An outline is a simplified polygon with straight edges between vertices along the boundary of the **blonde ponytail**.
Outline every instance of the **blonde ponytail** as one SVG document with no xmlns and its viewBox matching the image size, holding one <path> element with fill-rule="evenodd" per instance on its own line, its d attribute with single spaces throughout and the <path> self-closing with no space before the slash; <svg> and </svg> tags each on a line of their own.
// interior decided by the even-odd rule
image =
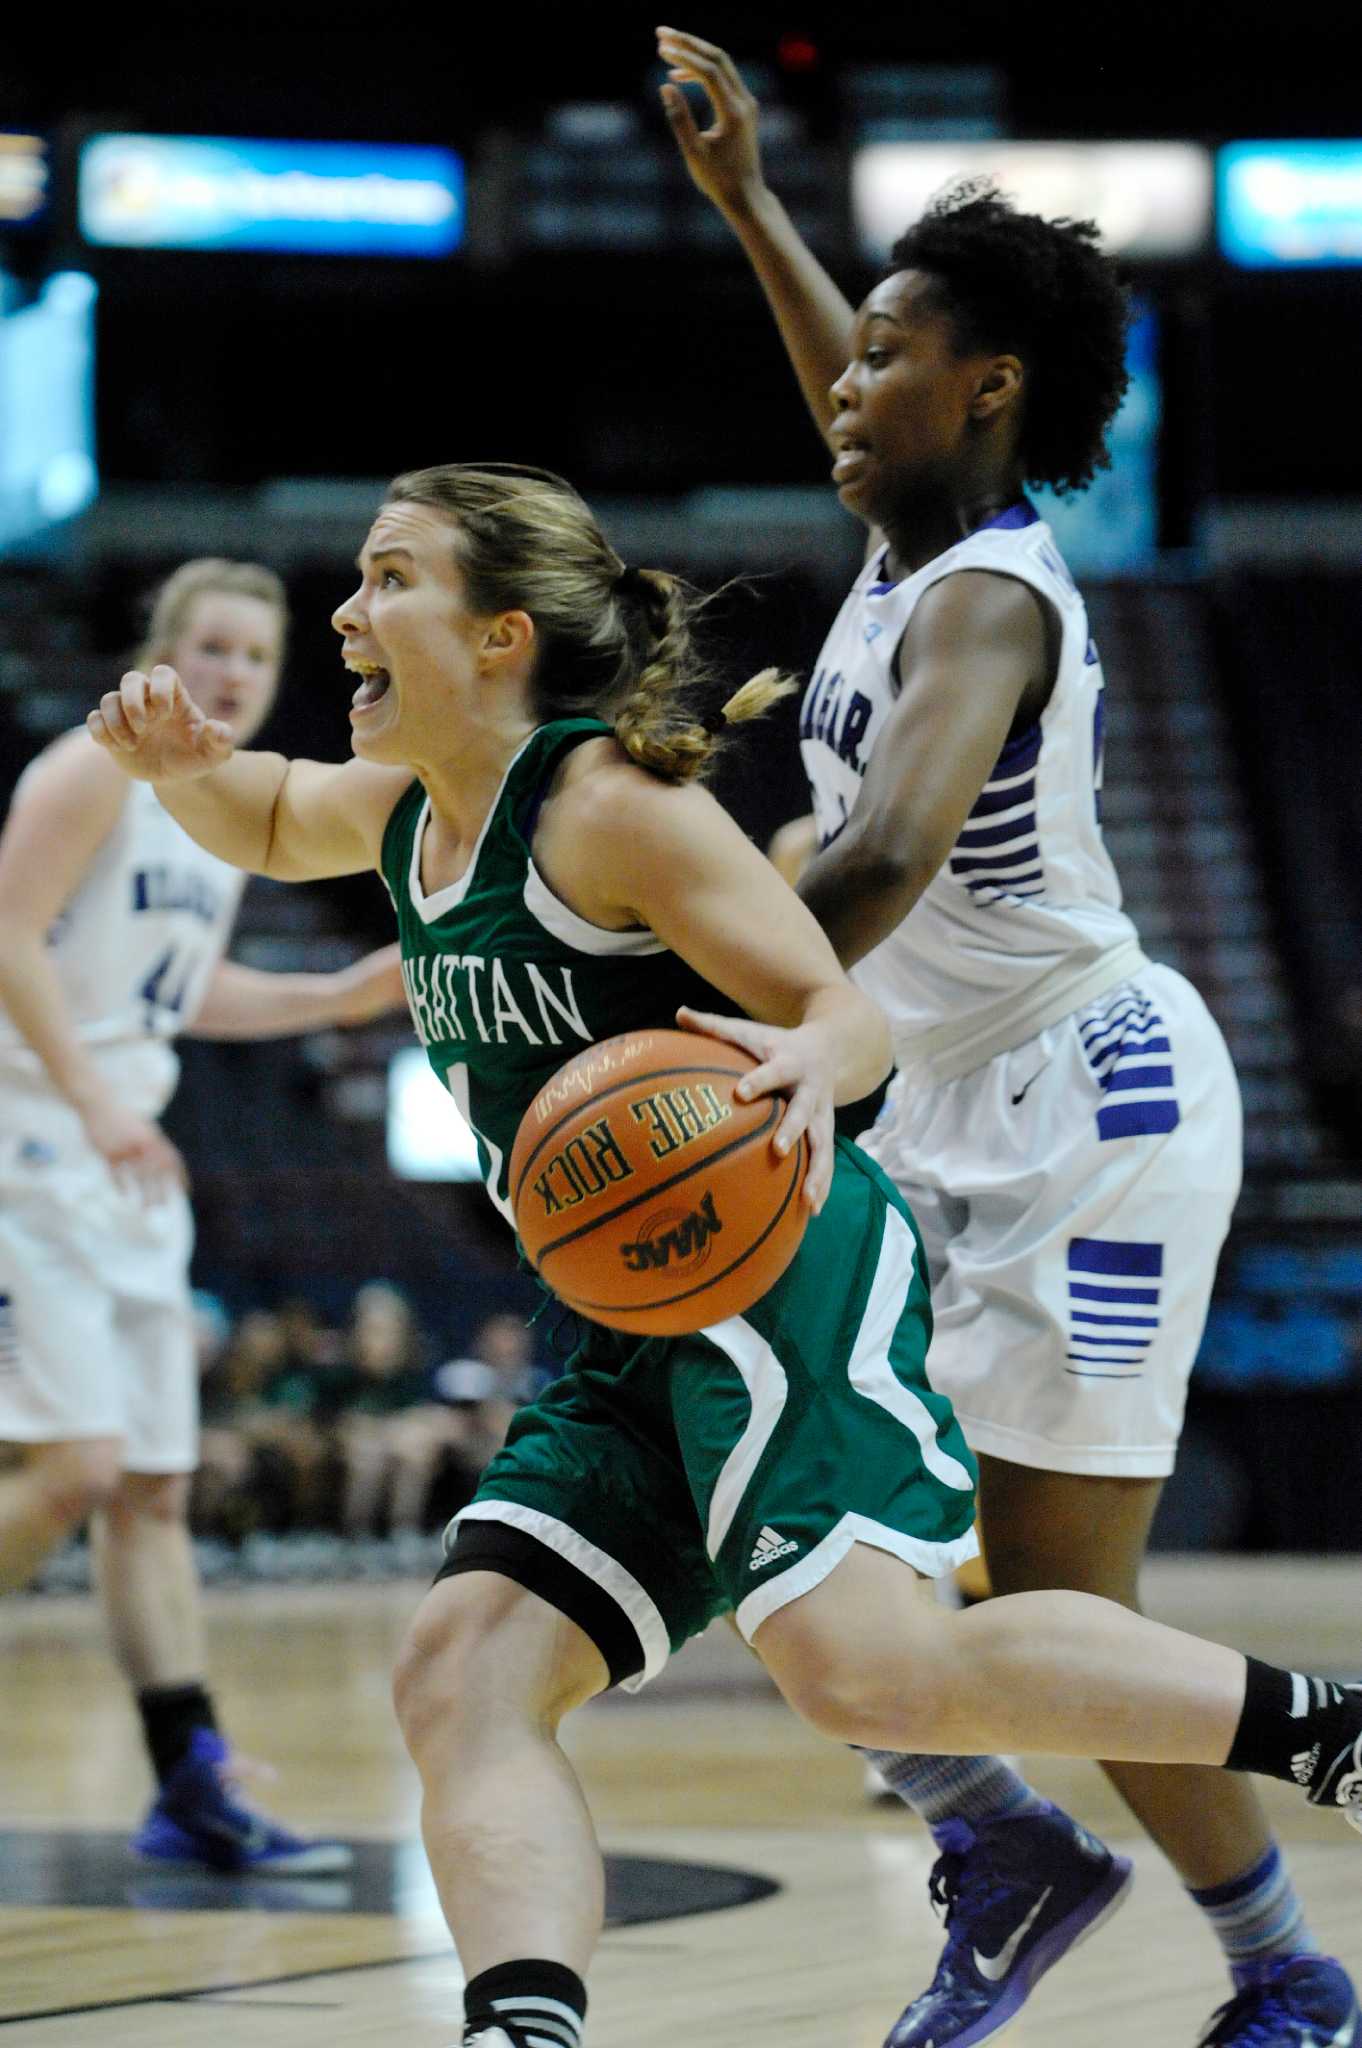
<svg viewBox="0 0 1362 2048">
<path fill-rule="evenodd" d="M 773 666 L 760 671 L 743 684 L 722 706 L 721 716 L 726 725 L 738 724 L 763 715 L 776 703 L 797 690 L 798 682 Z"/>
<path fill-rule="evenodd" d="M 616 738 L 633 759 L 651 772 L 674 782 L 703 779 L 721 752 L 723 728 L 760 715 L 797 686 L 773 667 L 754 676 L 727 700 L 717 715 L 701 718 L 689 699 L 696 685 L 690 623 L 702 600 L 693 599 L 678 578 L 656 569 L 627 572 L 636 581 L 654 638 L 651 655 L 614 719 Z"/>
</svg>

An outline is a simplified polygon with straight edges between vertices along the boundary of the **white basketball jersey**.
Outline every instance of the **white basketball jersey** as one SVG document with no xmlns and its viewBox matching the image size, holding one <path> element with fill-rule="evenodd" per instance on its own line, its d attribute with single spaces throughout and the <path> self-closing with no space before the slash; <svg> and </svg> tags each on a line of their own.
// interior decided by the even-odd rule
<svg viewBox="0 0 1362 2048">
<path fill-rule="evenodd" d="M 1119 883 L 1100 834 L 1103 676 L 1082 601 L 1046 524 L 1024 499 L 897 584 L 881 581 L 886 550 L 877 551 L 852 587 L 821 653 L 801 710 L 801 746 L 821 847 L 837 836 L 855 805 L 870 756 L 900 692 L 894 658 L 914 609 L 925 592 L 948 575 L 967 570 L 993 571 L 1029 584 L 1046 600 L 1062 627 L 1058 669 L 1050 698 L 1038 722 L 1010 736 L 948 857 L 902 924 L 851 971 L 889 1015 L 901 1063 L 918 1039 L 953 1028 L 986 1048 L 990 1034 L 1007 1043 L 1008 1022 L 1026 991 L 1082 975 L 1115 950 L 1133 950 L 1135 929 L 1122 910 Z"/>
<path fill-rule="evenodd" d="M 170 1041 L 189 1025 L 228 942 L 246 877 L 197 845 L 163 808 L 148 783 L 132 782 L 117 824 L 47 935 L 63 991 L 81 1039 L 131 1110 L 156 1116 L 173 1091 L 179 1066 Z M 0 1086 L 44 1087 L 46 1077 L 42 1065 L 0 1007 Z"/>
</svg>

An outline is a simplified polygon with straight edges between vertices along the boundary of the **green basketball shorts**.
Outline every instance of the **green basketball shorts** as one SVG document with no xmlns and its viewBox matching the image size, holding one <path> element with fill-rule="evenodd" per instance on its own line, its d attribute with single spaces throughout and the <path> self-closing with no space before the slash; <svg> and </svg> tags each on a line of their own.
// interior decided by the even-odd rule
<svg viewBox="0 0 1362 2048">
<path fill-rule="evenodd" d="M 616 1680 L 635 1687 L 655 1675 L 673 1649 L 729 1609 L 748 1641 L 767 1616 L 821 1583 L 857 1541 L 890 1552 L 926 1576 L 941 1576 L 974 1555 L 974 1463 L 947 1400 L 930 1389 L 924 1367 L 932 1323 L 920 1244 L 910 1213 L 882 1172 L 858 1149 L 840 1140 L 832 1188 L 786 1274 L 749 1312 L 682 1338 L 642 1340 L 590 1325 L 562 1375 L 519 1415 L 472 1501 L 446 1531 L 447 1570 L 500 1569 L 566 1612 L 594 1637 Z"/>
</svg>

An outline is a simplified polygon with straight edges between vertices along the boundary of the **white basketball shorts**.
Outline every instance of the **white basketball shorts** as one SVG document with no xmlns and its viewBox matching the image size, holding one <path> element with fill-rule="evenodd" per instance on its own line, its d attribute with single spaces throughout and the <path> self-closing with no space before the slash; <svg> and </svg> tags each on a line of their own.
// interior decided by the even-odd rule
<svg viewBox="0 0 1362 2048">
<path fill-rule="evenodd" d="M 149 1208 L 119 1187 L 68 1104 L 36 1090 L 0 1091 L 0 1441 L 27 1443 L 120 1437 L 126 1470 L 150 1474 L 192 1471 L 197 1463 L 198 1386 L 187 1272 L 194 1234 L 189 1204 L 179 1191 Z"/>
<path fill-rule="evenodd" d="M 926 1087 L 896 1078 L 878 1122 L 859 1141 L 895 1181 L 914 1212 L 927 1250 L 935 1326 L 926 1366 L 931 1384 L 950 1398 L 973 1450 L 1014 1463 L 1061 1472 L 1142 1477 L 1170 1474 L 1219 1254 L 1241 1180 L 1242 1118 L 1237 1082 L 1222 1036 L 1196 990 L 1168 967 L 1151 966 L 1113 992 L 958 1080 Z"/>
</svg>

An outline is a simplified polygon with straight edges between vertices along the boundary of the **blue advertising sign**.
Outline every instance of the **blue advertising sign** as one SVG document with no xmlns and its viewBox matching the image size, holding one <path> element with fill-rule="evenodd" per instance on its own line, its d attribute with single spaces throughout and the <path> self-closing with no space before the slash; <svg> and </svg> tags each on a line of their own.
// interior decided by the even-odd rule
<svg viewBox="0 0 1362 2048">
<path fill-rule="evenodd" d="M 1218 207 L 1220 247 L 1225 255 L 1240 266 L 1262 268 L 1348 265 L 1362 263 L 1362 141 L 1243 142 L 1228 145 L 1218 152 Z"/>
<path fill-rule="evenodd" d="M 79 169 L 79 220 L 88 242 L 117 247 L 263 250 L 440 258 L 459 248 L 464 226 L 463 162 L 452 152 L 435 147 L 107 134 L 92 138 L 82 148 Z"/>
</svg>

